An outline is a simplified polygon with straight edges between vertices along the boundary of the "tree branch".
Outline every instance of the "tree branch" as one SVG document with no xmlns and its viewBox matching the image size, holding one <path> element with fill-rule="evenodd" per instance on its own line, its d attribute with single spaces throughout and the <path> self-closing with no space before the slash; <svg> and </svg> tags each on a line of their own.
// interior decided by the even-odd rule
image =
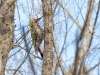
<svg viewBox="0 0 100 75">
<path fill-rule="evenodd" d="M 80 30 L 82 30 L 82 26 L 79 24 L 78 20 L 75 19 L 70 12 L 69 10 L 68 12 L 68 10 L 62 3 L 57 0 L 55 0 L 58 5 L 59 3 L 59 6 L 63 8 L 63 9 L 70 17 L 76 24 Z"/>
</svg>

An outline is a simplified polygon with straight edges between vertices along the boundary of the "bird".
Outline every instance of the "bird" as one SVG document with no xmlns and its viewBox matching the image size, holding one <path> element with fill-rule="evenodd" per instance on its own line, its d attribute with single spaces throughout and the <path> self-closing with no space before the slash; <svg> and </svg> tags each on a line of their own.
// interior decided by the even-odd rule
<svg viewBox="0 0 100 75">
<path fill-rule="evenodd" d="M 33 18 L 29 21 L 30 25 L 30 28 L 32 40 L 32 44 L 34 47 L 36 53 L 38 53 L 38 51 L 43 59 L 43 52 L 40 47 L 41 44 L 44 38 L 44 31 L 38 24 L 38 23 L 42 17 L 39 18 L 35 19 L 37 18 Z"/>
</svg>

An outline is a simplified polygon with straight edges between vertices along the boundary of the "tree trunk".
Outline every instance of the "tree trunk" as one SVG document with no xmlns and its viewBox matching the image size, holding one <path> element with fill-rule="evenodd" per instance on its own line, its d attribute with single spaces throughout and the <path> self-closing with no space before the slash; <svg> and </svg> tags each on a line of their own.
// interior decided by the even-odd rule
<svg viewBox="0 0 100 75">
<path fill-rule="evenodd" d="M 53 60 L 53 49 L 52 51 L 53 47 L 53 18 L 52 5 L 52 1 L 50 0 L 43 0 L 43 10 L 44 24 L 44 46 L 43 59 L 43 65 L 42 69 L 43 67 L 42 71 L 42 75 L 52 75 Z"/>
<path fill-rule="evenodd" d="M 5 68 L 7 60 L 7 57 L 9 52 L 12 48 L 13 44 L 13 38 L 14 26 L 13 28 L 14 22 L 14 14 L 15 4 L 15 0 L 2 0 L 1 4 L 0 5 L 0 75 L 4 75 L 5 73 Z"/>
</svg>

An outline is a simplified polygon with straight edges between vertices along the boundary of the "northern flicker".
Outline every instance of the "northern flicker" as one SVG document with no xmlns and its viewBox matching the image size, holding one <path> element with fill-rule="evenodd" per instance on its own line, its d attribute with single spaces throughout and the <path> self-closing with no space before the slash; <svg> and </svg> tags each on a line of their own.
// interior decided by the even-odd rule
<svg viewBox="0 0 100 75">
<path fill-rule="evenodd" d="M 40 46 L 42 42 L 44 37 L 44 33 L 43 30 L 38 24 L 39 20 L 43 17 L 36 19 L 34 18 L 30 20 L 30 27 L 32 40 L 32 43 L 34 47 L 36 53 L 38 53 L 38 51 L 43 59 L 43 53 L 41 49 L 40 50 Z"/>
</svg>

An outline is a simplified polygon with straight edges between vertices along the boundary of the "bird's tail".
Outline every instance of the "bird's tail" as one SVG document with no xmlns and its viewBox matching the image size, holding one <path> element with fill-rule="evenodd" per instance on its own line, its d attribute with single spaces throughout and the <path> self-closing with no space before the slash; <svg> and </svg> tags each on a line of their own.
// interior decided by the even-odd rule
<svg viewBox="0 0 100 75">
<path fill-rule="evenodd" d="M 43 52 L 38 46 L 38 50 L 42 58 L 43 58 Z"/>
</svg>

